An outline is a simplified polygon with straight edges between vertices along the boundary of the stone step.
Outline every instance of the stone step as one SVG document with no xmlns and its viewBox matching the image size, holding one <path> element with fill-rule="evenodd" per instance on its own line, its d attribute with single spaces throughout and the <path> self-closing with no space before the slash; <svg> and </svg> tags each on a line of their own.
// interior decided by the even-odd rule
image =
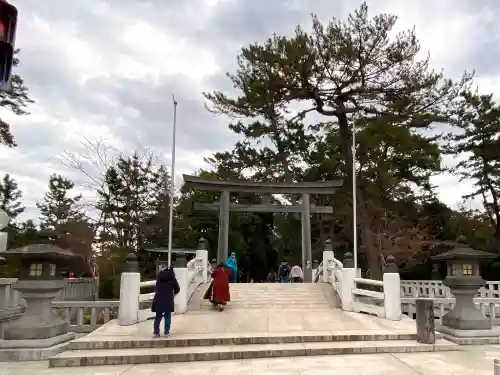
<svg viewBox="0 0 500 375">
<path fill-rule="evenodd" d="M 249 296 L 279 296 L 283 297 L 290 296 L 303 297 L 308 298 L 321 297 L 325 295 L 322 293 L 313 292 L 295 293 L 292 292 L 288 293 L 267 292 L 255 293 L 237 292 L 231 291 L 230 290 L 230 294 L 236 296 L 240 296 L 244 297 Z"/>
<path fill-rule="evenodd" d="M 321 292 L 321 289 L 319 287 L 311 288 L 240 288 L 229 285 L 230 290 L 245 293 L 260 293 L 264 292 L 269 293 L 312 293 Z"/>
<path fill-rule="evenodd" d="M 230 333 L 207 334 L 185 335 L 178 335 L 167 338 L 163 337 L 157 338 L 151 338 L 145 337 L 133 339 L 124 339 L 118 336 L 111 336 L 104 339 L 93 339 L 89 336 L 74 340 L 69 343 L 68 350 L 121 349 L 161 348 L 227 345 L 232 346 L 236 345 L 267 344 L 301 343 L 314 342 L 370 341 L 396 340 L 416 340 L 416 334 L 412 333 L 396 332 L 373 332 L 368 334 L 359 332 L 352 332 L 336 333 L 324 332 L 305 331 L 301 332 L 277 332 L 246 334 Z M 436 332 L 436 338 L 441 339 L 442 335 Z"/>
<path fill-rule="evenodd" d="M 293 306 L 316 305 L 316 304 L 321 305 L 327 305 L 328 301 L 324 300 L 318 301 L 287 301 L 265 300 L 253 300 L 249 299 L 244 301 L 236 301 L 232 300 L 228 302 L 231 305 L 243 305 L 245 304 L 254 305 L 275 304 L 284 306 L 288 306 L 292 307 Z M 205 303 L 209 303 L 207 300 Z"/>
<path fill-rule="evenodd" d="M 321 287 L 309 288 L 240 288 L 229 285 L 229 287 L 232 291 L 252 293 L 266 292 L 273 293 L 306 293 L 310 292 L 314 293 L 321 292 Z"/>
<path fill-rule="evenodd" d="M 278 297 L 280 298 L 264 297 L 259 297 L 237 298 L 233 298 L 233 296 L 231 296 L 231 301 L 234 302 L 244 302 L 251 301 L 264 302 L 273 301 L 280 302 L 301 303 L 306 302 L 308 303 L 313 302 L 317 302 L 326 301 L 326 299 L 323 295 L 322 298 L 300 298 L 296 299 L 292 298 L 286 298 Z"/>
<path fill-rule="evenodd" d="M 236 290 L 264 290 L 283 291 L 287 290 L 288 291 L 294 291 L 317 290 L 321 290 L 321 285 L 317 284 L 229 284 L 229 288 Z"/>
<path fill-rule="evenodd" d="M 230 293 L 235 295 L 242 296 L 283 296 L 281 297 L 288 296 L 303 296 L 310 297 L 308 296 L 315 297 L 324 296 L 324 294 L 320 291 L 321 292 L 315 291 L 305 291 L 300 293 L 292 291 L 293 292 L 267 292 L 265 291 L 257 293 L 253 292 L 238 291 L 236 292 L 231 290 Z"/>
<path fill-rule="evenodd" d="M 260 291 L 279 292 L 298 292 L 296 293 L 311 291 L 319 291 L 322 289 L 318 286 L 317 286 L 306 288 L 298 287 L 300 288 L 293 287 L 289 287 L 267 288 L 260 288 L 244 287 L 232 286 L 235 284 L 230 284 L 230 289 L 233 290 L 243 291 L 254 292 Z"/>
<path fill-rule="evenodd" d="M 315 292 L 293 293 L 253 293 L 239 292 L 235 293 L 234 291 L 230 291 L 230 295 L 245 297 L 249 296 L 256 297 L 260 296 L 264 297 L 267 296 L 286 297 L 295 296 L 299 297 L 312 298 L 324 297 L 324 294 Z"/>
<path fill-rule="evenodd" d="M 350 354 L 393 353 L 428 352 L 458 350 L 458 345 L 441 339 L 433 345 L 420 344 L 413 340 L 360 341 L 321 342 L 238 345 L 234 346 L 224 345 L 189 347 L 125 349 L 118 350 L 108 349 L 100 350 L 96 349 L 67 351 L 49 359 L 49 367 L 69 367 L 107 365 L 159 363 L 174 362 L 207 361 L 262 358 L 310 356 Z"/>
<path fill-rule="evenodd" d="M 233 298 L 231 295 L 231 301 L 234 302 L 246 302 L 250 301 L 263 302 L 267 302 L 274 301 L 279 302 L 302 303 L 306 302 L 306 303 L 327 301 L 325 297 L 321 298 L 301 298 L 297 299 L 289 298 L 276 298 L 268 297 L 264 298 L 262 297 L 258 297 L 252 298 L 254 297 L 242 298 Z"/>
<path fill-rule="evenodd" d="M 311 290 L 256 290 L 235 289 L 231 288 L 230 291 L 235 293 L 256 294 L 266 293 L 275 294 L 296 294 L 301 295 L 314 293 L 312 294 L 322 294 L 322 291 L 317 289 Z"/>
<path fill-rule="evenodd" d="M 286 308 L 288 310 L 307 310 L 307 311 L 315 309 L 325 309 L 331 306 L 327 303 L 314 303 L 298 305 L 291 305 L 275 303 L 269 302 L 271 303 L 244 303 L 236 304 L 230 303 L 226 308 L 233 309 L 282 309 Z M 205 302 L 200 305 L 200 307 L 212 307 L 212 304 L 208 302 Z"/>
</svg>

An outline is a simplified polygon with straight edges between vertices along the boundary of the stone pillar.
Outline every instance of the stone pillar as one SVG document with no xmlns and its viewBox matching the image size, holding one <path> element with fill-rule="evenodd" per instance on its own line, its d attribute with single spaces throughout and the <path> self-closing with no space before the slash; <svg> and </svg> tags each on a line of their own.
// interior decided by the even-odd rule
<svg viewBox="0 0 500 375">
<path fill-rule="evenodd" d="M 332 245 L 332 241 L 328 238 L 325 242 L 324 246 L 323 257 L 323 282 L 327 283 L 330 281 L 330 277 L 328 267 L 331 263 L 334 258 L 334 254 Z"/>
<path fill-rule="evenodd" d="M 173 265 L 175 275 L 180 287 L 180 292 L 175 296 L 174 301 L 174 310 L 175 314 L 183 314 L 187 312 L 189 282 L 188 277 L 187 260 L 184 253 L 180 253 L 178 257 Z"/>
<path fill-rule="evenodd" d="M 120 295 L 118 321 L 119 325 L 124 326 L 132 325 L 138 323 L 140 288 L 141 276 L 140 278 L 139 266 L 137 261 L 137 257 L 135 253 L 129 253 L 126 258 L 126 261 L 124 269 L 121 275 L 120 284 Z"/>
<path fill-rule="evenodd" d="M 341 289 L 339 293 L 339 297 L 341 298 L 342 306 L 342 310 L 347 311 L 354 311 L 354 300 L 353 296 L 352 291 L 356 286 L 354 280 L 356 277 L 356 270 L 353 262 L 352 253 L 346 252 L 344 257 L 342 275 Z"/>
<path fill-rule="evenodd" d="M 416 315 L 417 337 L 417 342 L 424 344 L 435 344 L 436 339 L 435 334 L 434 307 L 433 300 L 417 299 L 416 302 Z"/>
<path fill-rule="evenodd" d="M 202 269 L 202 273 L 201 275 L 202 279 L 202 283 L 206 283 L 209 281 L 208 266 L 208 257 L 207 242 L 204 238 L 200 238 L 198 244 L 198 248 L 196 251 L 196 257 L 198 260 L 198 264 Z"/>
<path fill-rule="evenodd" d="M 219 226 L 218 244 L 217 263 L 225 262 L 229 255 L 228 250 L 229 223 L 230 194 L 229 191 L 222 191 L 220 201 Z"/>
<path fill-rule="evenodd" d="M 389 255 L 386 259 L 383 277 L 384 301 L 385 315 L 385 319 L 397 321 L 401 320 L 402 313 L 401 302 L 401 291 L 400 276 L 398 272 L 397 265 L 393 256 Z"/>
<path fill-rule="evenodd" d="M 312 259 L 311 236 L 311 225 L 310 202 L 310 194 L 302 194 L 302 209 L 303 209 L 301 218 L 302 228 L 302 265 L 304 276 L 304 282 L 312 282 Z"/>
</svg>

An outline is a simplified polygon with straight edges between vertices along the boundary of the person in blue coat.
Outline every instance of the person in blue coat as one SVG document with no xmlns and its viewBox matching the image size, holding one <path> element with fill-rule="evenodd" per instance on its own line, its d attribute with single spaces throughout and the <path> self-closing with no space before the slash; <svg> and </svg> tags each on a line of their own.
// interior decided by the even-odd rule
<svg viewBox="0 0 500 375">
<path fill-rule="evenodd" d="M 180 292 L 180 288 L 172 267 L 166 268 L 159 273 L 157 278 L 155 294 L 153 299 L 152 310 L 155 314 L 154 325 L 154 337 L 160 337 L 160 324 L 162 319 L 164 319 L 164 333 L 166 337 L 170 334 L 171 324 L 171 317 L 174 310 L 174 296 Z"/>
<path fill-rule="evenodd" d="M 227 260 L 226 262 L 226 266 L 231 270 L 231 282 L 235 283 L 238 279 L 238 270 L 236 254 L 235 252 L 232 252 L 230 256 Z"/>
</svg>

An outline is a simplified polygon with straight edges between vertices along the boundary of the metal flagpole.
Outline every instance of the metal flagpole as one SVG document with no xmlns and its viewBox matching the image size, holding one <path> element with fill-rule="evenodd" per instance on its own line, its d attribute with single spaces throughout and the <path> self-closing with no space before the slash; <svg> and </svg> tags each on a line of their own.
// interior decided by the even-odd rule
<svg viewBox="0 0 500 375">
<path fill-rule="evenodd" d="M 356 172 L 356 131 L 355 122 L 353 119 L 352 132 L 352 185 L 353 215 L 353 258 L 354 268 L 357 273 L 358 262 L 357 251 L 358 253 L 357 240 L 357 195 Z"/>
<path fill-rule="evenodd" d="M 173 226 L 173 211 L 174 205 L 175 183 L 175 167 L 176 145 L 176 138 L 177 106 L 177 102 L 174 95 L 172 95 L 174 108 L 173 119 L 172 143 L 171 160 L 171 181 L 169 203 L 169 222 L 168 245 L 168 267 L 171 268 L 172 258 L 172 248 Z"/>
</svg>

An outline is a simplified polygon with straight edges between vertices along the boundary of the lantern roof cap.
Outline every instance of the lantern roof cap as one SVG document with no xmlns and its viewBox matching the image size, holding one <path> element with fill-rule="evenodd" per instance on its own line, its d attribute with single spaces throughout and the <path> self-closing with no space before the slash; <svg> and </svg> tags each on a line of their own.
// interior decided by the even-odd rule
<svg viewBox="0 0 500 375">
<path fill-rule="evenodd" d="M 450 260 L 475 260 L 477 261 L 485 259 L 493 259 L 497 257 L 497 254 L 487 252 L 478 250 L 472 248 L 467 244 L 467 240 L 464 235 L 460 235 L 455 242 L 457 243 L 453 249 L 430 258 L 435 261 Z"/>
</svg>

